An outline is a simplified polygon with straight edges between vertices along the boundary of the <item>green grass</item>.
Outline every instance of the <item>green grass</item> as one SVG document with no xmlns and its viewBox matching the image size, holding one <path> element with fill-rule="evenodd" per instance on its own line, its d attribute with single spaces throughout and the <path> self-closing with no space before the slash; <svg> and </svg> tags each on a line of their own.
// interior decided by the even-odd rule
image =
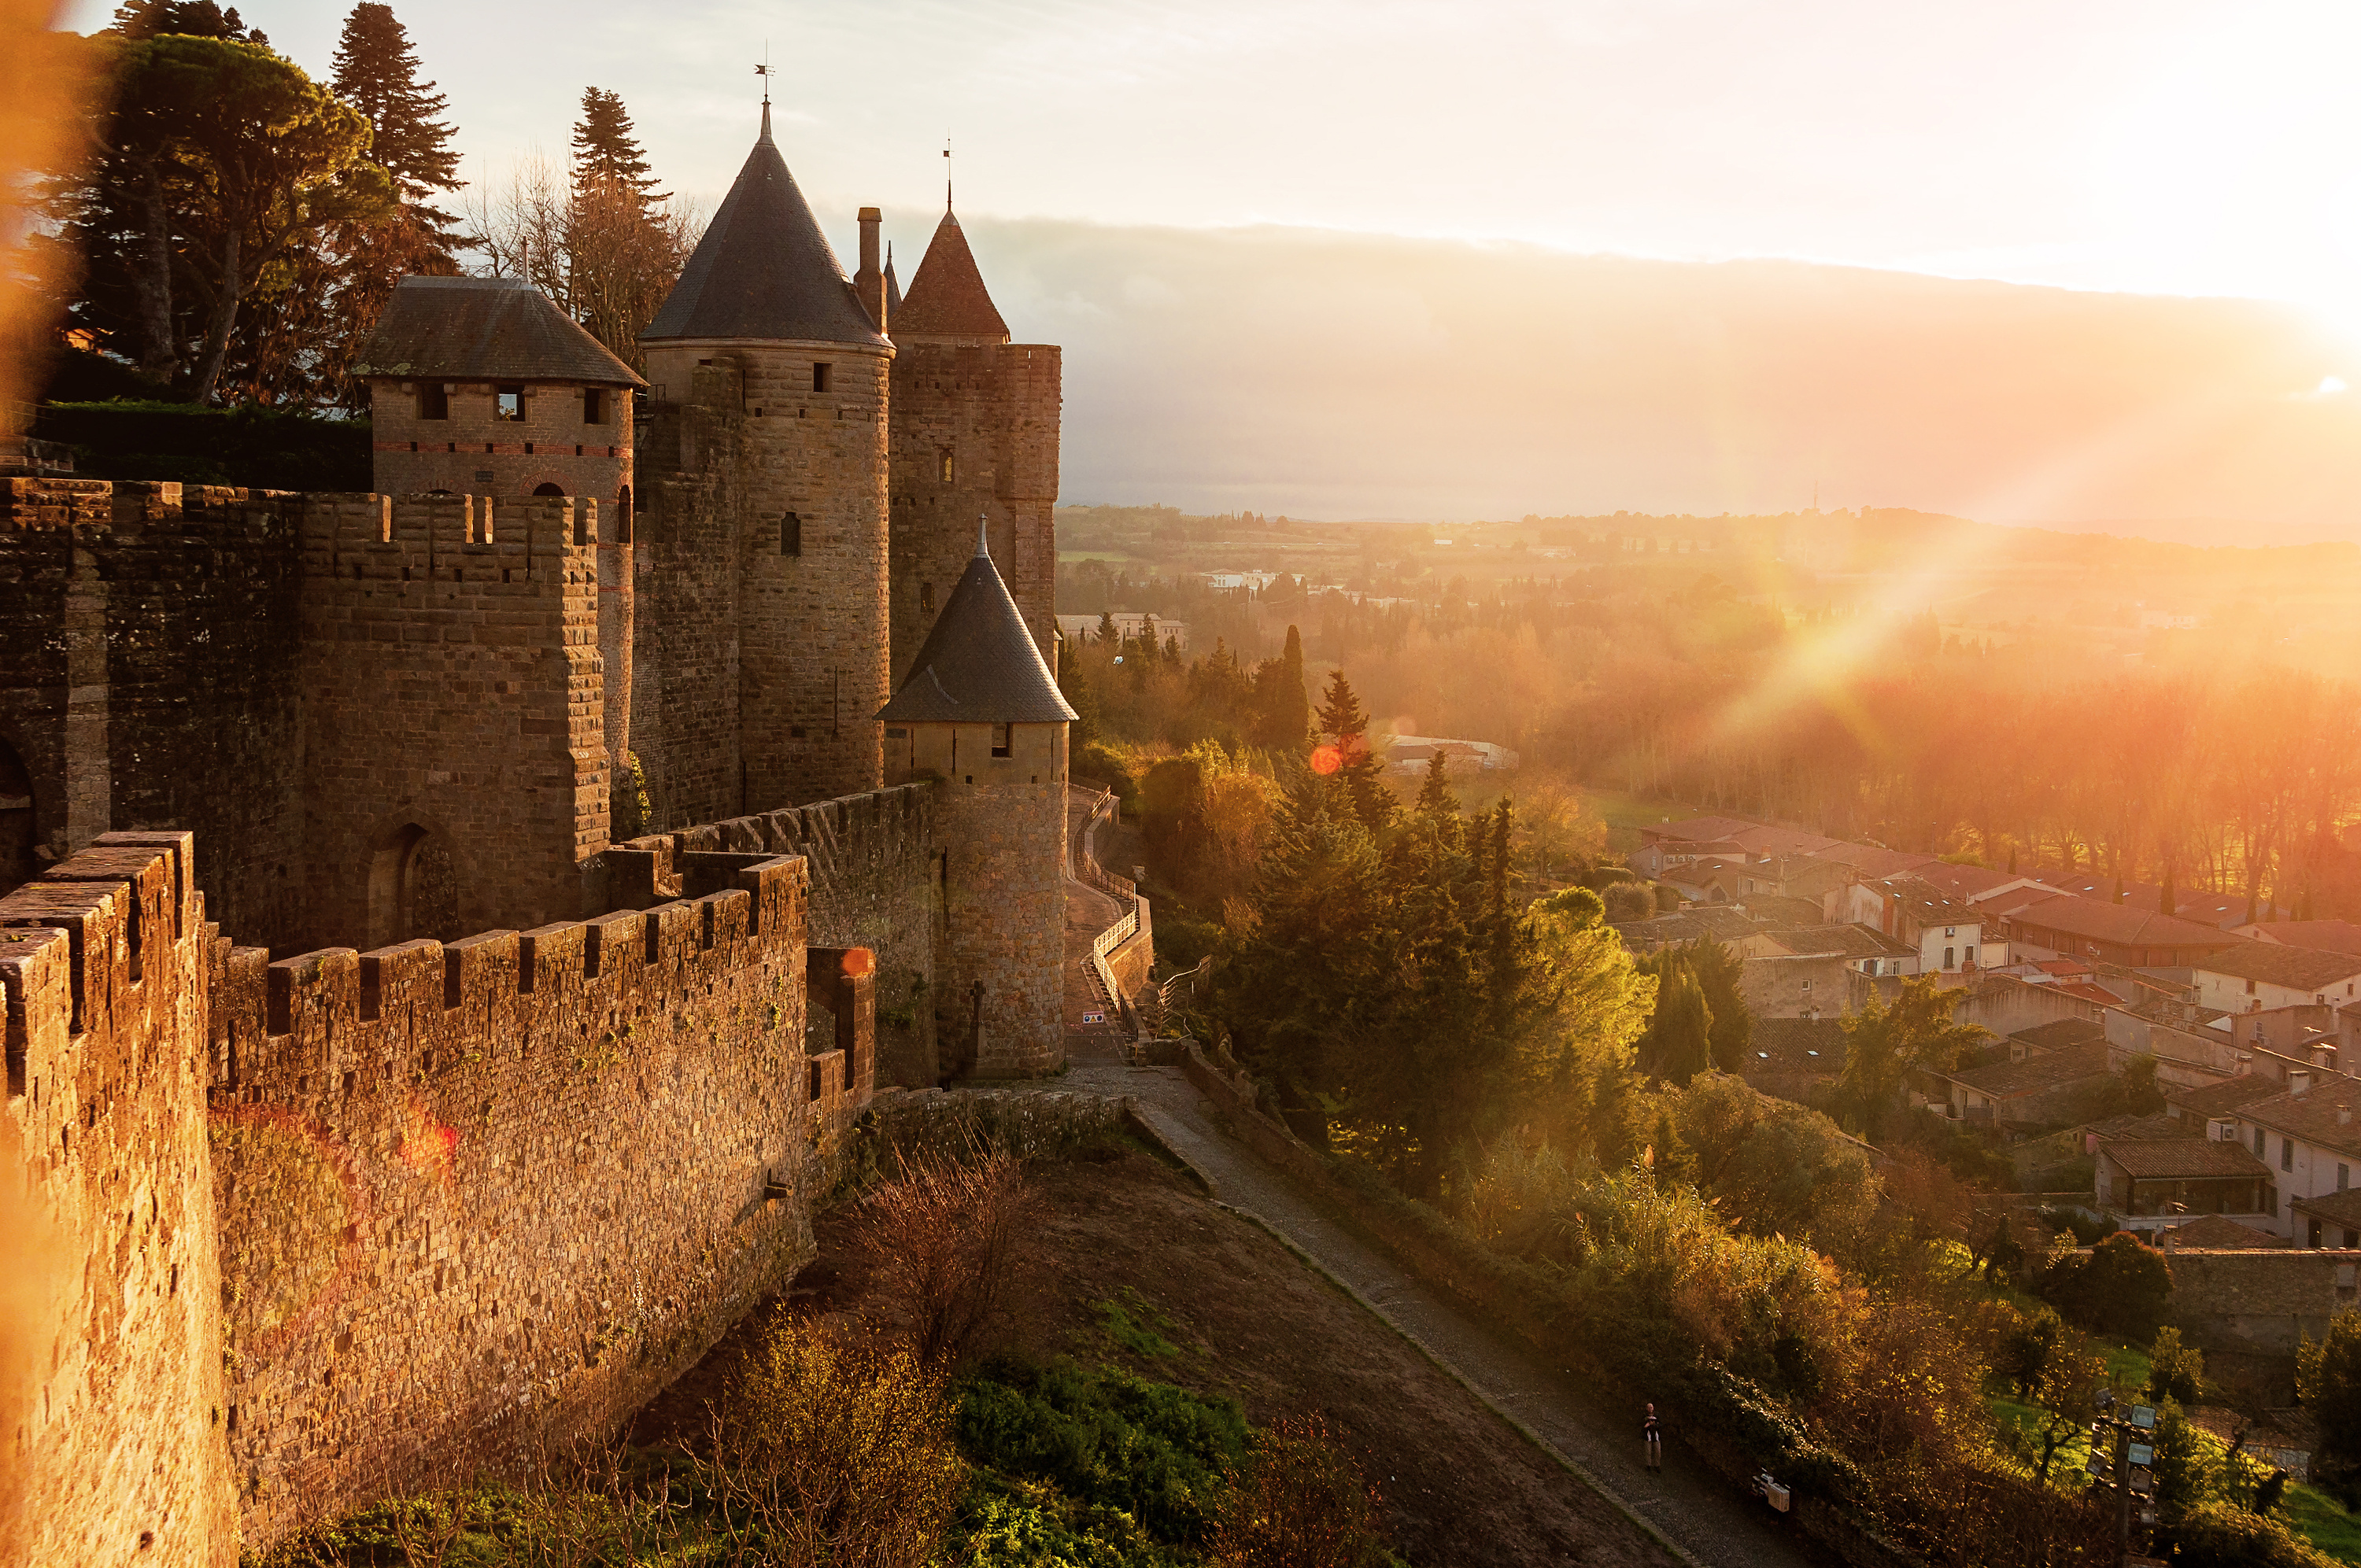
<svg viewBox="0 0 2361 1568">
<path fill-rule="evenodd" d="M 2321 1551 L 2344 1562 L 2361 1563 L 2361 1523 L 2323 1491 L 2309 1484 L 2296 1483 L 2289 1487 L 2279 1513 L 2285 1522 Z"/>
</svg>

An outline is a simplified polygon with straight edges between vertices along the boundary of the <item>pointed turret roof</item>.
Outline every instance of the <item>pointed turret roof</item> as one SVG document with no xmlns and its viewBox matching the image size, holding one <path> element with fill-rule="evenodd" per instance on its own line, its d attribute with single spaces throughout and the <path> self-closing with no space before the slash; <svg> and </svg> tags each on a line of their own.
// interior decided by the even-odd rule
<svg viewBox="0 0 2361 1568">
<path fill-rule="evenodd" d="M 992 301 L 955 214 L 947 208 L 900 310 L 888 317 L 893 334 L 897 339 L 957 339 L 1005 344 L 1010 340 L 1008 328 Z"/>
<path fill-rule="evenodd" d="M 892 247 L 890 240 L 887 246 L 887 255 L 884 273 L 884 278 L 887 299 L 888 323 L 899 315 L 904 306 L 904 297 L 895 274 L 892 253 Z"/>
<path fill-rule="evenodd" d="M 1066 701 L 990 557 L 980 525 L 978 549 L 929 632 L 902 685 L 876 717 L 891 723 L 927 722 L 1002 723 L 1071 721 L 1078 717 Z"/>
<path fill-rule="evenodd" d="M 686 338 L 823 341 L 885 346 L 885 341 L 869 319 L 771 137 L 768 105 L 764 106 L 762 134 L 664 306 L 641 338 L 642 342 Z"/>
</svg>

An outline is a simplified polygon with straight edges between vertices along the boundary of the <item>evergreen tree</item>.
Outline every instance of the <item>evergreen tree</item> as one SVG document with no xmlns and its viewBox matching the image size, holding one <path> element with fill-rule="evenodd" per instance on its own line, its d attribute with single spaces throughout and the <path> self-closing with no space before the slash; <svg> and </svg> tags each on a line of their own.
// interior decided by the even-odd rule
<svg viewBox="0 0 2361 1568">
<path fill-rule="evenodd" d="M 234 5 L 225 11 L 213 0 L 126 0 L 115 11 L 111 30 L 132 39 L 145 39 L 161 35 L 178 35 L 246 41 L 268 47 L 268 36 L 245 25 Z"/>
<path fill-rule="evenodd" d="M 1117 647 L 1123 640 L 1111 610 L 1103 609 L 1096 633 L 1096 640 L 1102 646 Z"/>
<path fill-rule="evenodd" d="M 1257 721 L 1255 727 L 1256 742 L 1270 750 L 1295 752 L 1303 747 L 1311 729 L 1311 707 L 1305 684 L 1300 630 L 1290 624 L 1282 655 L 1277 660 L 1264 660 L 1256 671 Z"/>
<path fill-rule="evenodd" d="M 434 82 L 418 81 L 420 62 L 405 28 L 388 4 L 361 0 L 347 16 L 334 60 L 333 90 L 361 111 L 372 126 L 371 158 L 392 176 L 406 205 L 417 206 L 435 192 L 459 189 L 458 155 L 448 146 L 455 127 L 437 118 L 448 109 L 447 98 L 434 90 Z M 426 210 L 423 214 L 446 225 L 449 216 Z"/>
<path fill-rule="evenodd" d="M 668 200 L 668 195 L 653 191 L 657 181 L 636 138 L 635 127 L 619 93 L 591 86 L 584 91 L 581 117 L 573 130 L 573 180 L 578 196 L 603 187 L 620 192 L 642 210 Z"/>
<path fill-rule="evenodd" d="M 1639 1066 L 1655 1077 L 1685 1088 L 1697 1073 L 1710 1068 L 1712 1015 L 1697 980 L 1678 954 L 1668 948 L 1658 956 L 1665 960 L 1659 973 L 1660 986 L 1653 1016 L 1638 1045 Z"/>
<path fill-rule="evenodd" d="M 1433 756 L 1414 807 L 1414 814 L 1422 820 L 1455 829 L 1461 806 L 1450 785 L 1446 758 L 1439 749 Z"/>
<path fill-rule="evenodd" d="M 1712 1016 L 1710 1051 L 1713 1066 L 1719 1071 L 1737 1074 L 1742 1068 L 1751 1041 L 1752 1017 L 1738 991 L 1743 963 L 1730 948 L 1709 933 L 1686 947 L 1686 962 L 1697 980 Z"/>
<path fill-rule="evenodd" d="M 1396 802 L 1382 781 L 1383 764 L 1375 755 L 1367 739 L 1367 718 L 1341 665 L 1333 674 L 1317 712 L 1321 731 L 1332 736 L 1338 763 L 1335 771 L 1354 810 L 1365 828 L 1376 833 L 1392 820 Z M 1284 722 L 1309 728 L 1309 713 L 1301 718 L 1290 717 Z M 1300 642 L 1294 639 L 1291 627 L 1290 647 L 1295 652 L 1300 669 Z M 1301 696 L 1301 685 L 1291 688 Z"/>
</svg>

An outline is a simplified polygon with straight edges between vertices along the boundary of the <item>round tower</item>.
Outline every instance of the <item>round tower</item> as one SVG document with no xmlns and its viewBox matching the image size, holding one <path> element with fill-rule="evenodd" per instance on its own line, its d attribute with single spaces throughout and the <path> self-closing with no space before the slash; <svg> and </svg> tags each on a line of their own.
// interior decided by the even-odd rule
<svg viewBox="0 0 2361 1568">
<path fill-rule="evenodd" d="M 937 1039 L 950 1057 L 944 1069 L 981 1077 L 1026 1077 L 1054 1071 L 1063 1059 L 1062 993 L 1068 728 L 1076 716 L 1065 700 L 989 554 L 987 519 L 980 521 L 975 550 L 891 701 L 880 709 L 888 783 L 937 780 L 936 824 L 948 937 L 937 966 Z"/>
<path fill-rule="evenodd" d="M 642 702 L 661 713 L 666 742 L 648 762 L 660 816 L 675 824 L 773 808 L 876 788 L 882 762 L 875 714 L 891 688 L 888 649 L 887 399 L 892 346 L 862 307 L 773 140 L 767 103 L 760 137 L 665 303 L 641 339 L 660 424 L 650 455 L 649 519 L 641 644 Z"/>
</svg>

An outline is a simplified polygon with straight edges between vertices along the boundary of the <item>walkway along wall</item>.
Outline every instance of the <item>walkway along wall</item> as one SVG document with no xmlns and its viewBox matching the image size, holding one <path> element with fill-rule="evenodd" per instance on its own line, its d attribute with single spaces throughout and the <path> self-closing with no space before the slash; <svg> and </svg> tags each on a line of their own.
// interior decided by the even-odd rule
<svg viewBox="0 0 2361 1568">
<path fill-rule="evenodd" d="M 225 1564 L 302 1524 L 475 1462 L 497 1463 L 577 1435 L 601 1432 L 706 1351 L 742 1310 L 810 1255 L 808 1210 L 843 1124 L 873 1090 L 873 982 L 866 952 L 807 948 L 807 874 L 800 858 L 689 854 L 687 898 L 577 922 L 360 952 L 335 948 L 274 963 L 204 925 L 189 834 L 117 834 L 0 902 L 0 978 L 7 996 L 11 1142 L 69 1260 L 89 1263 L 49 1316 L 38 1392 L 8 1444 L 39 1506 L 38 1538 L 0 1542 L 0 1564 L 126 1561 L 145 1544 L 160 1563 Z M 805 1050 L 806 996 L 822 994 L 837 1023 L 827 1049 Z"/>
</svg>

